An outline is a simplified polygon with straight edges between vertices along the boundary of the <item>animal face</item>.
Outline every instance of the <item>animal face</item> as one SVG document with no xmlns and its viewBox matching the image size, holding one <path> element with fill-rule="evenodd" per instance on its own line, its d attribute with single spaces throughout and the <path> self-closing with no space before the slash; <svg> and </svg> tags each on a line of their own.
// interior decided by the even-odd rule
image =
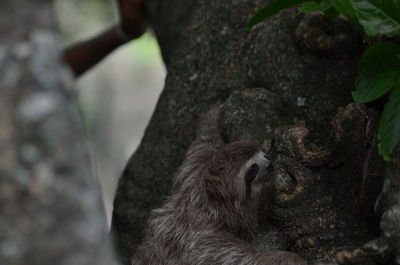
<svg viewBox="0 0 400 265">
<path fill-rule="evenodd" d="M 262 151 L 258 151 L 252 158 L 248 160 L 244 166 L 242 171 L 240 173 L 239 179 L 242 179 L 245 184 L 246 190 L 246 200 L 248 201 L 254 199 L 259 200 L 262 190 L 263 184 L 267 183 L 271 179 L 269 167 L 271 163 L 266 157 Z"/>
<path fill-rule="evenodd" d="M 260 199 L 264 184 L 272 180 L 270 166 L 271 162 L 267 159 L 264 153 L 260 151 L 258 145 L 253 142 L 245 141 L 237 141 L 222 148 L 213 156 L 210 168 L 210 175 L 206 178 L 207 188 L 210 200 L 215 200 L 233 205 L 243 205 L 247 204 L 258 205 Z"/>
</svg>

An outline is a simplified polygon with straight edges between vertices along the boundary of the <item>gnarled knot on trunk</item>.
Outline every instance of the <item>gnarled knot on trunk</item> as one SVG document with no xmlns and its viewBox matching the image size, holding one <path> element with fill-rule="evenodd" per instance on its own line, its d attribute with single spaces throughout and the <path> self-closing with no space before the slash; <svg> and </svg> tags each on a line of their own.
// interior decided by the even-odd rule
<svg viewBox="0 0 400 265">
<path fill-rule="evenodd" d="M 296 36 L 299 42 L 303 44 L 307 49 L 316 54 L 324 55 L 331 54 L 349 54 L 357 50 L 361 44 L 361 39 L 355 32 L 349 21 L 343 17 L 339 17 L 333 20 L 330 19 L 320 12 L 315 12 L 306 14 L 296 30 Z"/>
<path fill-rule="evenodd" d="M 288 129 L 284 128 L 278 128 L 275 133 L 276 146 L 278 153 L 282 153 L 297 160 L 301 162 L 306 166 L 312 168 L 316 167 L 320 167 L 328 162 L 331 158 L 332 153 L 330 149 L 323 148 L 312 141 L 309 137 L 310 132 L 308 128 L 302 127 L 293 127 Z"/>
</svg>

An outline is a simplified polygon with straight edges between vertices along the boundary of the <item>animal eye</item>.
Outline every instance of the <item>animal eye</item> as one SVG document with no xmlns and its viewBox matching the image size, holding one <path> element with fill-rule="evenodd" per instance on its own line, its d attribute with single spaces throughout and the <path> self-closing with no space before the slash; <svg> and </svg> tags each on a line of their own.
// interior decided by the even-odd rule
<svg viewBox="0 0 400 265">
<path fill-rule="evenodd" d="M 258 173 L 260 169 L 258 165 L 253 163 L 247 171 L 245 175 L 245 180 L 247 185 L 250 185 L 253 180 L 254 180 Z"/>
</svg>

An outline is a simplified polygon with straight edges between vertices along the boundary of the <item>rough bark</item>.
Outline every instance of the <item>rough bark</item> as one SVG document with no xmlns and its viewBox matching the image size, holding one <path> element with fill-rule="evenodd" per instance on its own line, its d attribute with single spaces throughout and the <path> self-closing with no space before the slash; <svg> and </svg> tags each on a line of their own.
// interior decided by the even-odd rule
<svg viewBox="0 0 400 265">
<path fill-rule="evenodd" d="M 384 186 L 382 194 L 382 199 L 378 205 L 380 212 L 382 212 L 381 227 L 383 233 L 383 237 L 389 241 L 395 250 L 396 259 L 395 264 L 400 264 L 400 148 L 399 145 L 392 155 L 392 159 L 387 163 L 386 170 L 386 177 Z"/>
<path fill-rule="evenodd" d="M 55 33 L 51 1 L 35 0 L 28 1 L 18 0 L 1 0 L 0 6 L 0 163 L 0 264 L 14 265 L 27 264 L 31 265 L 70 264 L 78 265 L 93 264 L 116 264 L 110 245 L 105 241 L 107 232 L 105 213 L 102 204 L 99 187 L 90 169 L 90 161 L 80 118 L 76 105 L 76 96 L 72 86 L 72 75 L 62 66 Z"/>
<path fill-rule="evenodd" d="M 161 48 L 168 72 L 164 90 L 140 146 L 129 162 L 120 181 L 114 205 L 113 228 L 117 232 L 119 253 L 127 260 L 142 239 L 150 211 L 160 205 L 169 193 L 171 180 L 190 142 L 194 139 L 199 115 L 217 102 L 223 103 L 220 125 L 226 141 L 245 139 L 256 140 L 274 161 L 278 180 L 275 199 L 265 203 L 260 219 L 260 229 L 256 243 L 265 247 L 283 249 L 297 252 L 312 264 L 322 261 L 330 261 L 337 251 L 356 249 L 365 243 L 380 237 L 379 216 L 373 210 L 384 180 L 384 164 L 377 154 L 375 136 L 379 108 L 351 104 L 351 92 L 354 88 L 356 63 L 364 48 L 360 39 L 347 22 L 341 19 L 332 22 L 318 15 L 305 17 L 298 15 L 295 9 L 285 11 L 250 30 L 244 28 L 252 15 L 265 5 L 266 1 L 256 0 L 171 1 L 147 0 L 146 7 Z M 381 224 L 385 237 L 398 243 L 398 207 L 383 206 L 384 217 Z M 384 260 L 380 255 L 387 257 L 395 244 L 381 238 L 382 246 L 379 253 L 376 241 L 364 248 L 364 252 L 373 256 L 363 260 L 392 264 L 392 260 Z M 398 169 L 389 170 L 392 181 L 386 185 L 387 198 L 398 203 Z M 332 35 L 343 36 L 336 42 L 329 41 Z M 348 262 L 357 255 L 346 255 Z M 376 264 L 362 262 L 354 264 Z"/>
</svg>

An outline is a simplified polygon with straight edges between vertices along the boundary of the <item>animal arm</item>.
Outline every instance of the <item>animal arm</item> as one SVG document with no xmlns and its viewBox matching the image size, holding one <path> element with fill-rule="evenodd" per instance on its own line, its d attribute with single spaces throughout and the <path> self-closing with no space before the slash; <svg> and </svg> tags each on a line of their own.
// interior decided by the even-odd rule
<svg viewBox="0 0 400 265">
<path fill-rule="evenodd" d="M 187 264 L 206 265 L 289 265 L 306 265 L 306 262 L 301 258 L 295 254 L 289 252 L 272 250 L 258 249 L 254 247 L 249 243 L 238 239 L 231 235 L 232 234 L 210 230 L 202 232 L 202 238 L 199 238 L 197 244 L 193 244 L 193 248 L 186 251 L 190 254 L 187 258 Z"/>
<path fill-rule="evenodd" d="M 204 164 L 204 161 L 207 161 L 211 154 L 217 151 L 219 148 L 224 146 L 225 144 L 220 134 L 218 127 L 218 122 L 220 110 L 219 106 L 214 105 L 206 114 L 201 116 L 201 120 L 196 138 L 189 148 L 187 152 L 184 160 L 181 166 L 178 174 L 176 175 L 173 186 L 173 190 L 175 190 L 181 186 L 183 180 L 189 175 L 193 172 L 196 171 L 196 167 L 199 165 Z"/>
<path fill-rule="evenodd" d="M 219 148 L 225 145 L 225 143 L 221 136 L 218 126 L 218 123 L 220 110 L 219 106 L 213 106 L 201 119 L 201 123 L 200 123 L 198 135 L 196 139 L 191 146 L 189 150 L 188 155 L 195 153 L 211 151 L 215 151 Z"/>
<path fill-rule="evenodd" d="M 216 265 L 259 265 L 255 259 L 257 255 L 257 250 L 249 244 L 238 239 L 227 233 L 208 230 L 210 231 L 203 231 L 202 236 L 194 246 L 193 250 L 187 252 L 191 254 L 188 258 L 188 264 L 207 265 L 211 264 Z"/>
</svg>

